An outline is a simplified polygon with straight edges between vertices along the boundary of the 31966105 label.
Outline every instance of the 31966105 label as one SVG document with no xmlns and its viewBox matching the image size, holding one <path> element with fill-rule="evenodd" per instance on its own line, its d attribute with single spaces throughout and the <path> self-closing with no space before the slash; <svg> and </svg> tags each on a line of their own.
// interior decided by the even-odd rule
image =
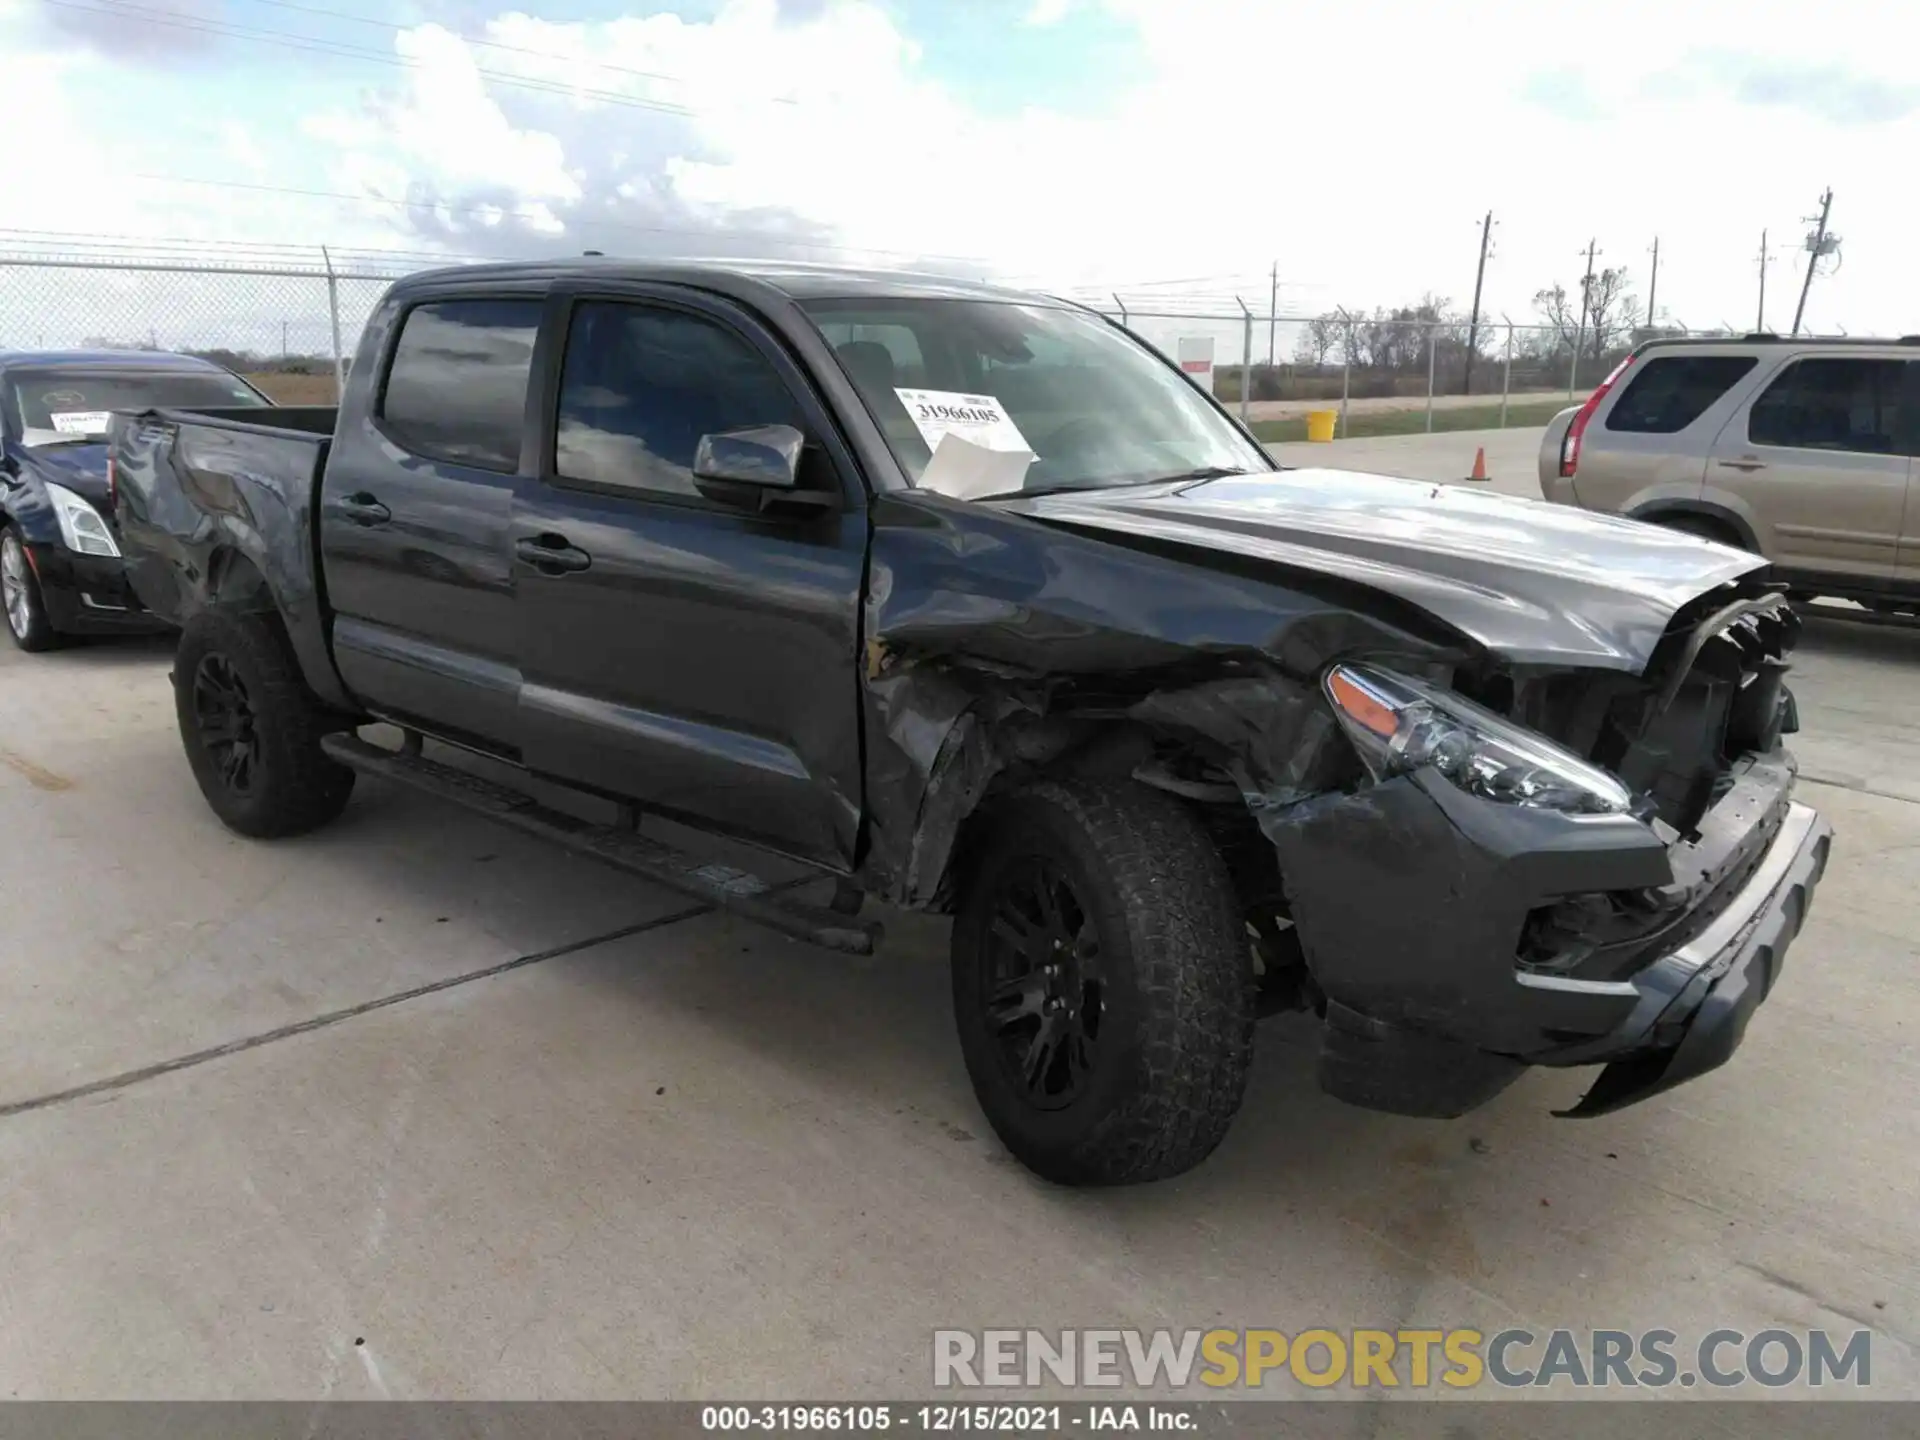
<svg viewBox="0 0 1920 1440">
<path fill-rule="evenodd" d="M 983 394 L 900 388 L 894 391 L 932 451 L 946 434 L 953 433 L 976 445 L 999 451 L 1029 451 L 1025 438 L 996 396 Z"/>
</svg>

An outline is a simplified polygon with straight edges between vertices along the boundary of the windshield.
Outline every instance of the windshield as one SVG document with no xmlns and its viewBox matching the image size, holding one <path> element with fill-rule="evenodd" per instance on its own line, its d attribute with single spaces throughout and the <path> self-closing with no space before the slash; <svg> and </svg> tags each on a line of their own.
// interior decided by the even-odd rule
<svg viewBox="0 0 1920 1440">
<path fill-rule="evenodd" d="M 238 377 L 221 371 L 61 368 L 11 370 L 5 375 L 3 399 L 7 418 L 27 446 L 105 438 L 112 411 L 168 407 L 229 407 L 264 406 L 271 402 Z"/>
<path fill-rule="evenodd" d="M 1037 457 L 1007 489 L 1094 489 L 1211 472 L 1271 470 L 1272 462 L 1177 371 L 1105 320 L 1074 309 L 991 301 L 877 298 L 809 301 L 804 306 L 832 346 L 912 483 L 920 486 L 935 445 L 948 431 L 995 449 L 1025 449 Z"/>
</svg>

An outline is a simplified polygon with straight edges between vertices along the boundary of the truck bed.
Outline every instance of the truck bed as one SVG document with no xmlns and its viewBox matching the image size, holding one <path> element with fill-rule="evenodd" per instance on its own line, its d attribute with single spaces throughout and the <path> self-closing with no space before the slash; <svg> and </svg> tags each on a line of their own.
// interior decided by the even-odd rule
<svg viewBox="0 0 1920 1440">
<path fill-rule="evenodd" d="M 111 435 L 116 518 L 125 541 L 129 581 L 145 606 L 171 623 L 182 624 L 202 607 L 264 585 L 282 618 L 303 670 L 323 699 L 344 703 L 327 648 L 313 509 L 338 415 L 337 407 L 158 409 L 116 418 Z"/>
</svg>

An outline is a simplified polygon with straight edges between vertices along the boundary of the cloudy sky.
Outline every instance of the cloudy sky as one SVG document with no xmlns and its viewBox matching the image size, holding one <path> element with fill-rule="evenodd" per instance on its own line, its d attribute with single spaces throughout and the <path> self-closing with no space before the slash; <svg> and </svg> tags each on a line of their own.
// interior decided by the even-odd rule
<svg viewBox="0 0 1920 1440">
<path fill-rule="evenodd" d="M 1919 206 L 1920 86 L 1904 4 L 1873 0 L 1572 3 L 1568 0 L 1351 0 L 1312 6 L 1258 0 L 531 0 L 525 9 L 452 0 L 0 0 L 6 134 L 0 226 L 24 230 L 482 254 L 750 252 L 995 274 L 1045 286 L 1231 307 L 1234 293 L 1264 310 L 1269 264 L 1278 263 L 1282 310 L 1399 303 L 1428 291 L 1468 300 L 1482 213 L 1498 216 L 1488 309 L 1521 318 L 1537 288 L 1577 278 L 1589 238 L 1645 292 L 1651 241 L 1660 236 L 1659 308 L 1696 327 L 1753 321 L 1761 229 L 1772 232 L 1769 321 L 1790 322 L 1806 217 L 1829 184 L 1844 245 L 1839 272 L 1816 283 L 1808 324 L 1821 330 L 1920 332 L 1920 275 L 1908 259 Z"/>
</svg>

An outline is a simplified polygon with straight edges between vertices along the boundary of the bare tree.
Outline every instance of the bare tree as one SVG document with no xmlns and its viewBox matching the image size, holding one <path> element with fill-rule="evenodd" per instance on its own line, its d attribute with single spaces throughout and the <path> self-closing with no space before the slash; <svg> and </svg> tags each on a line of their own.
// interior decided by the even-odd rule
<svg viewBox="0 0 1920 1440">
<path fill-rule="evenodd" d="M 1628 273 L 1625 267 L 1604 269 L 1586 282 L 1586 321 L 1588 353 L 1597 359 L 1625 343 L 1640 323 L 1640 299 L 1628 290 Z"/>
<path fill-rule="evenodd" d="M 1565 285 L 1556 284 L 1537 292 L 1533 298 L 1533 306 L 1551 332 L 1552 348 L 1557 351 L 1571 351 L 1578 342 L 1577 302 L 1570 301 Z"/>
<path fill-rule="evenodd" d="M 1561 283 L 1536 292 L 1532 304 L 1553 334 L 1554 349 L 1564 354 L 1579 345 L 1585 355 L 1597 359 L 1626 343 L 1641 323 L 1640 299 L 1628 290 L 1629 276 L 1625 267 L 1602 270 L 1591 277 L 1582 277 L 1579 288 L 1571 295 Z"/>
<path fill-rule="evenodd" d="M 1336 313 L 1325 313 L 1308 321 L 1296 344 L 1295 358 L 1298 363 L 1318 369 L 1325 366 L 1329 356 L 1343 341 L 1344 323 Z"/>
</svg>

